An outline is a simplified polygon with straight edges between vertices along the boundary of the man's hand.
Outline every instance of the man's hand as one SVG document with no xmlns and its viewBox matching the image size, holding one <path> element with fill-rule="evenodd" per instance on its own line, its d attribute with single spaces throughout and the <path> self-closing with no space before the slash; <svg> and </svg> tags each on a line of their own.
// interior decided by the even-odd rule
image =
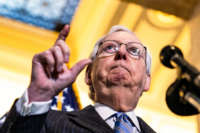
<svg viewBox="0 0 200 133">
<path fill-rule="evenodd" d="M 32 71 L 31 80 L 30 84 L 28 88 L 28 92 L 29 102 L 38 101 L 46 101 L 51 99 L 61 91 L 68 86 L 73 83 L 77 76 L 84 68 L 87 64 L 91 63 L 91 59 L 86 59 L 82 60 L 77 63 L 70 69 L 69 70 L 65 64 L 66 62 L 67 64 L 69 60 L 70 52 L 69 47 L 66 45 L 65 40 L 69 32 L 69 25 L 65 25 L 65 26 L 60 33 L 53 47 L 41 53 L 35 55 L 32 61 Z"/>
</svg>

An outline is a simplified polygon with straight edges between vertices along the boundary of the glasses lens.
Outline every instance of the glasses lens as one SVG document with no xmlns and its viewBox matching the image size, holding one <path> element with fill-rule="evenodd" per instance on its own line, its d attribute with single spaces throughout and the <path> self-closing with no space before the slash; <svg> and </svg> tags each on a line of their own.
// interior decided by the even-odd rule
<svg viewBox="0 0 200 133">
<path fill-rule="evenodd" d="M 127 44 L 127 50 L 131 56 L 137 56 L 137 57 L 141 56 L 144 50 L 144 47 L 139 43 L 131 42 Z"/>
<path fill-rule="evenodd" d="M 117 42 L 111 41 L 110 40 L 108 41 L 103 42 L 99 49 L 100 53 L 112 53 L 116 52 L 117 48 L 118 50 L 118 46 Z"/>
</svg>

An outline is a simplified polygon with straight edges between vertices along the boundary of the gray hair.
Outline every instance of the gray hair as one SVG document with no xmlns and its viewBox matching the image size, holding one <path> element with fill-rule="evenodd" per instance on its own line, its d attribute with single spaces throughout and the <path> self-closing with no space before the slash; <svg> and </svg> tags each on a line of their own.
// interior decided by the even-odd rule
<svg viewBox="0 0 200 133">
<path fill-rule="evenodd" d="M 116 26 L 111 27 L 110 31 L 96 42 L 96 43 L 90 56 L 90 57 L 93 61 L 96 57 L 99 47 L 99 46 L 104 39 L 109 35 L 112 33 L 122 31 L 124 31 L 132 34 L 135 35 L 134 33 L 127 28 L 123 26 L 116 25 Z M 145 55 L 146 70 L 147 74 L 149 74 L 150 76 L 151 70 L 151 55 L 149 51 L 145 45 L 146 50 Z"/>
</svg>

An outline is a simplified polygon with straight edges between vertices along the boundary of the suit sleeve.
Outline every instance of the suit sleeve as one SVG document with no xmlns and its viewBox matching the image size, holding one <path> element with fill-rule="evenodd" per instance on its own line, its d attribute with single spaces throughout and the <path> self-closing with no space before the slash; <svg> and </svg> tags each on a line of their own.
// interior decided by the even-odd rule
<svg viewBox="0 0 200 133">
<path fill-rule="evenodd" d="M 0 130 L 0 133 L 39 133 L 43 130 L 44 131 L 44 125 L 47 114 L 47 113 L 42 114 L 38 115 L 26 116 L 22 116 L 17 112 L 16 108 L 16 104 L 17 100 L 16 100 L 13 105 L 7 116 L 6 120 L 2 126 Z M 42 132 L 44 133 L 46 132 Z"/>
</svg>

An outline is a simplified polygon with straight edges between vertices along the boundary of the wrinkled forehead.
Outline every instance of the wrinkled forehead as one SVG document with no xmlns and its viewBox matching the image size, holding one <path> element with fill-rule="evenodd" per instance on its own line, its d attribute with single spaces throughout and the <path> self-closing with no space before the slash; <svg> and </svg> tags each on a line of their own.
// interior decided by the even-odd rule
<svg viewBox="0 0 200 133">
<path fill-rule="evenodd" d="M 123 43 L 132 42 L 136 42 L 141 43 L 141 42 L 137 36 L 135 34 L 131 32 L 132 33 L 125 31 L 119 31 L 111 33 L 106 36 L 105 37 L 103 40 L 103 41 L 108 40 L 115 40 Z"/>
</svg>

